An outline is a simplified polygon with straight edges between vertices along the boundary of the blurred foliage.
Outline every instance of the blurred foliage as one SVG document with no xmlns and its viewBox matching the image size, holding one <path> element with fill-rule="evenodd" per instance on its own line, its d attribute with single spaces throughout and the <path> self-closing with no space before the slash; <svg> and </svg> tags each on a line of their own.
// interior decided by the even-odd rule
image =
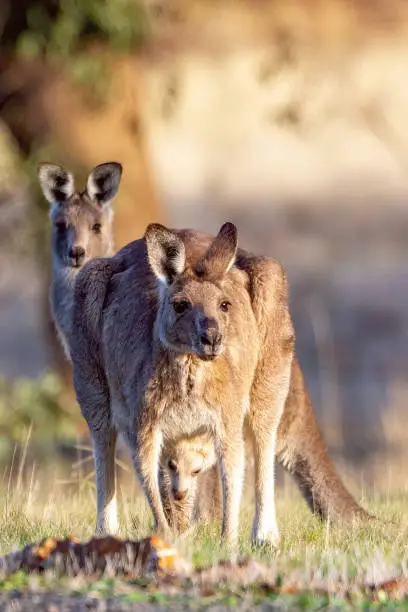
<svg viewBox="0 0 408 612">
<path fill-rule="evenodd" d="M 83 51 L 87 43 L 108 43 L 111 48 L 120 51 L 128 51 L 144 40 L 149 31 L 149 23 L 144 5 L 140 0 L 9 0 L 9 14 L 3 28 L 2 43 L 5 48 L 16 50 L 25 57 L 34 58 L 42 55 L 69 58 Z"/>
<path fill-rule="evenodd" d="M 94 89 L 92 102 L 98 103 L 102 100 L 108 77 L 107 67 L 102 54 L 89 52 L 96 48 L 108 47 L 110 52 L 130 52 L 144 41 L 150 32 L 150 24 L 146 10 L 141 0 L 39 0 L 9 0 L 8 17 L 5 21 L 2 34 L 2 48 L 21 58 L 29 60 L 39 59 L 64 61 L 79 84 L 92 84 Z"/>
<path fill-rule="evenodd" d="M 74 438 L 76 434 L 75 423 L 73 417 L 62 410 L 60 402 L 61 392 L 61 383 L 59 379 L 54 373 L 46 372 L 43 376 L 36 380 L 22 378 L 10 381 L 0 376 L 0 463 L 9 460 L 14 448 L 25 444 L 28 432 L 32 427 L 32 444 L 40 449 L 45 450 L 53 440 L 70 439 Z"/>
</svg>

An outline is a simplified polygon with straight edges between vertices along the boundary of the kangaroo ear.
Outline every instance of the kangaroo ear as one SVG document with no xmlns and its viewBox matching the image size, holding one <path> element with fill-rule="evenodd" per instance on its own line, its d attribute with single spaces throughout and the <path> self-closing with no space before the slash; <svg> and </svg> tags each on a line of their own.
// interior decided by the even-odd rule
<svg viewBox="0 0 408 612">
<path fill-rule="evenodd" d="M 92 171 L 88 177 L 86 191 L 91 200 L 95 201 L 101 205 L 105 205 L 111 202 L 116 195 L 119 187 L 122 174 L 122 165 L 116 162 L 111 162 L 98 165 Z"/>
<path fill-rule="evenodd" d="M 185 249 L 183 241 L 175 234 L 165 227 L 159 224 L 150 224 L 147 228 L 145 234 L 145 238 L 147 249 L 147 254 L 149 263 L 155 275 L 159 281 L 168 285 L 172 283 L 175 277 L 183 273 L 185 266 Z"/>
<path fill-rule="evenodd" d="M 234 264 L 237 250 L 237 227 L 233 224 L 229 222 L 223 224 L 218 234 L 211 244 L 203 260 L 197 265 L 196 270 L 197 275 L 213 279 L 222 278 L 231 268 Z"/>
<path fill-rule="evenodd" d="M 50 204 L 67 200 L 71 197 L 75 189 L 73 175 L 60 166 L 55 164 L 45 163 L 40 163 L 37 169 L 37 174 L 42 191 L 45 197 Z"/>
</svg>

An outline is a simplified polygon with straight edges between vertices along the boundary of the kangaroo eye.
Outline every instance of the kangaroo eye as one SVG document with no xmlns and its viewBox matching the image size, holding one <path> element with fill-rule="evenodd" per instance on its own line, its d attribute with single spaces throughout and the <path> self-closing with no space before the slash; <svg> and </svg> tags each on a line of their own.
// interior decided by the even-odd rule
<svg viewBox="0 0 408 612">
<path fill-rule="evenodd" d="M 189 307 L 190 305 L 188 301 L 187 300 L 183 300 L 181 301 L 177 301 L 173 302 L 173 306 L 174 310 L 177 314 L 181 314 L 185 312 Z"/>
<path fill-rule="evenodd" d="M 192 470 L 192 474 L 191 472 L 192 476 L 197 476 L 202 470 L 202 468 L 199 468 L 193 471 Z"/>
<path fill-rule="evenodd" d="M 99 234 L 101 231 L 101 224 L 99 223 L 97 223 L 93 225 L 92 230 L 95 234 Z"/>
<path fill-rule="evenodd" d="M 170 470 L 175 471 L 176 471 L 177 467 L 177 466 L 174 460 L 170 459 L 168 462 L 168 466 Z"/>
<path fill-rule="evenodd" d="M 220 305 L 220 309 L 224 312 L 228 312 L 231 306 L 231 303 L 228 301 L 222 301 Z"/>
</svg>

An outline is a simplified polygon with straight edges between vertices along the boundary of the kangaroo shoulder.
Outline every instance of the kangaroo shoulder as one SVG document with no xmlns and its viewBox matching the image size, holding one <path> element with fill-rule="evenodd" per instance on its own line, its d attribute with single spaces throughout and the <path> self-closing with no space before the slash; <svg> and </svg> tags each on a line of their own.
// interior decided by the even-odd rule
<svg viewBox="0 0 408 612">
<path fill-rule="evenodd" d="M 76 294 L 85 294 L 92 290 L 95 285 L 103 285 L 109 282 L 110 278 L 115 272 L 115 264 L 113 260 L 109 258 L 97 258 L 88 262 L 81 271 L 78 276 L 76 286 Z"/>
</svg>

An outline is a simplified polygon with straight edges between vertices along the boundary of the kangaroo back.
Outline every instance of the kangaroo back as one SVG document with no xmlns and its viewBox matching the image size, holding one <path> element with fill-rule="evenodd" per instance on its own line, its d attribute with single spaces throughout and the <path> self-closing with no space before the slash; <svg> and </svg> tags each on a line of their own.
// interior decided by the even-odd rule
<svg viewBox="0 0 408 612">
<path fill-rule="evenodd" d="M 73 319 L 75 323 L 75 333 L 71 343 L 75 343 L 75 338 L 80 337 L 82 341 L 86 342 L 87 350 L 100 360 L 100 345 L 102 313 L 110 282 L 113 275 L 123 271 L 123 263 L 121 259 L 107 258 L 93 259 L 86 265 L 78 276 L 74 292 L 74 310 L 78 315 L 74 315 Z"/>
</svg>

